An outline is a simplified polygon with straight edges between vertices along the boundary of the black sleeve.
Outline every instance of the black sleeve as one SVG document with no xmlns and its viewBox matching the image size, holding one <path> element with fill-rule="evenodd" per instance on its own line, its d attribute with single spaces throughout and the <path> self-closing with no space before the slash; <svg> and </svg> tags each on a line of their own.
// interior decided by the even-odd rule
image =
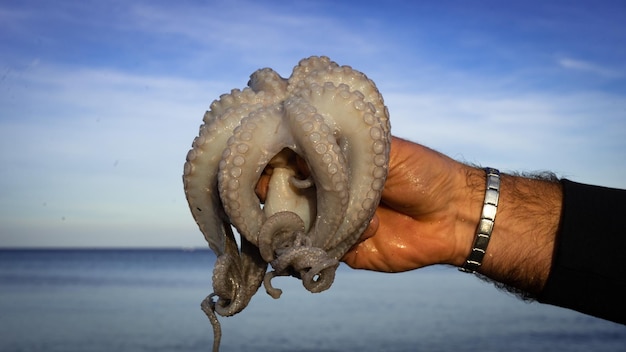
<svg viewBox="0 0 626 352">
<path fill-rule="evenodd" d="M 626 190 L 613 189 L 576 183 L 568 180 L 562 180 L 563 190 L 563 206 L 560 227 L 556 242 L 552 268 L 543 291 L 538 298 L 539 302 L 560 306 L 626 325 Z"/>
</svg>

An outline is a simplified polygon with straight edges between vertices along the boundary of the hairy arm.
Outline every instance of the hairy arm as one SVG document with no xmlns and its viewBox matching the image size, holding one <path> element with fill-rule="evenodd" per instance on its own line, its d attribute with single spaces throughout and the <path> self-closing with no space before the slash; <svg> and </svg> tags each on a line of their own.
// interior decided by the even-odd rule
<svg viewBox="0 0 626 352">
<path fill-rule="evenodd" d="M 486 184 L 484 171 L 456 161 L 426 147 L 394 137 L 392 144 L 389 176 L 383 192 L 383 198 L 375 217 L 360 243 L 350 250 L 343 259 L 350 267 L 387 272 L 406 271 L 434 264 L 447 264 L 461 266 L 471 250 L 481 211 Z M 541 291 L 550 271 L 556 234 L 558 230 L 561 212 L 562 194 L 560 183 L 549 180 L 502 174 L 501 180 L 500 199 L 493 232 L 479 273 L 506 286 L 534 295 Z"/>
<path fill-rule="evenodd" d="M 562 203 L 562 192 L 560 183 L 549 180 L 508 175 L 503 175 L 501 182 L 501 193 L 499 207 L 490 243 L 482 266 L 479 272 L 488 277 L 507 286 L 535 295 L 541 292 L 549 274 L 552 262 L 556 237 L 559 225 Z"/>
</svg>

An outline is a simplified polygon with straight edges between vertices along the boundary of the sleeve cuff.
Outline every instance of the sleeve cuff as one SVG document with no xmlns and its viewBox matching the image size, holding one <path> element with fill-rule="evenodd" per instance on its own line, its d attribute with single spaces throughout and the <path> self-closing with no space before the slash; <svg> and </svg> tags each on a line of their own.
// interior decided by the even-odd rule
<svg viewBox="0 0 626 352">
<path fill-rule="evenodd" d="M 560 306 L 616 322 L 626 324 L 626 306 L 623 301 L 626 296 L 626 267 L 624 263 L 626 251 L 626 191 L 582 184 L 562 179 L 563 191 L 563 204 L 560 227 L 556 240 L 554 256 L 550 274 L 542 292 L 538 298 L 539 302 Z"/>
</svg>

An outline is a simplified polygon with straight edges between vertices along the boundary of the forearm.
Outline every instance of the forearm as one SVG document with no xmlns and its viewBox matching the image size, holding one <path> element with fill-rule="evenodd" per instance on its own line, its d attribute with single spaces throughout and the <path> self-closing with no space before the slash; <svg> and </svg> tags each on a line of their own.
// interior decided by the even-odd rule
<svg viewBox="0 0 626 352">
<path fill-rule="evenodd" d="M 626 292 L 626 270 L 621 259 L 626 251 L 626 222 L 622 220 L 626 201 L 626 191 L 578 184 L 552 177 L 525 177 L 501 174 L 499 202 L 492 234 L 478 273 L 515 291 L 542 302 L 569 308 L 622 323 L 626 320 L 626 312 L 622 305 Z M 421 145 L 394 137 L 392 142 L 390 168 L 381 203 L 371 224 L 360 243 L 351 249 L 343 258 L 350 267 L 387 272 L 397 272 L 411 270 L 434 264 L 449 264 L 461 267 L 465 262 L 473 246 L 485 196 L 486 182 L 485 171 L 459 162 Z"/>
<path fill-rule="evenodd" d="M 392 142 L 389 174 L 383 193 L 381 204 L 376 213 L 375 225 L 367 231 L 363 241 L 353 248 L 343 259 L 350 267 L 389 272 L 405 271 L 435 264 L 449 264 L 461 267 L 472 249 L 485 195 L 486 177 L 484 170 L 461 163 L 433 150 L 412 142 L 395 138 Z M 554 242 L 560 219 L 562 196 L 560 183 L 502 174 L 500 199 L 492 237 L 479 272 L 492 279 L 534 294 L 540 292 L 548 276 L 553 255 Z"/>
<path fill-rule="evenodd" d="M 553 255 L 556 235 L 558 231 L 562 204 L 562 195 L 561 184 L 553 180 L 547 180 L 502 174 L 498 209 L 491 238 L 479 273 L 493 280 L 533 295 L 540 293 L 549 275 Z M 475 169 L 468 173 L 467 183 L 473 190 L 469 193 L 475 195 L 477 189 L 485 191 L 485 175 L 483 170 Z M 466 235 L 466 256 L 471 251 L 475 234 Z M 482 197 L 477 202 L 474 195 L 474 208 L 482 208 Z M 472 223 L 478 225 L 478 210 L 477 214 Z"/>
</svg>

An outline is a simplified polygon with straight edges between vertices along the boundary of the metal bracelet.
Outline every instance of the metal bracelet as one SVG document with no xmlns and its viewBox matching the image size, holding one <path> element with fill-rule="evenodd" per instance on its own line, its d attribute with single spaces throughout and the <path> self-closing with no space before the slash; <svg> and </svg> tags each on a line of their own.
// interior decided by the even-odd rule
<svg viewBox="0 0 626 352">
<path fill-rule="evenodd" d="M 484 200 L 481 217 L 477 228 L 475 240 L 471 251 L 463 266 L 459 268 L 460 271 L 468 273 L 475 273 L 481 265 L 493 230 L 498 205 L 500 186 L 500 174 L 499 170 L 492 168 L 484 168 L 487 175 L 486 180 L 487 185 Z"/>
</svg>

